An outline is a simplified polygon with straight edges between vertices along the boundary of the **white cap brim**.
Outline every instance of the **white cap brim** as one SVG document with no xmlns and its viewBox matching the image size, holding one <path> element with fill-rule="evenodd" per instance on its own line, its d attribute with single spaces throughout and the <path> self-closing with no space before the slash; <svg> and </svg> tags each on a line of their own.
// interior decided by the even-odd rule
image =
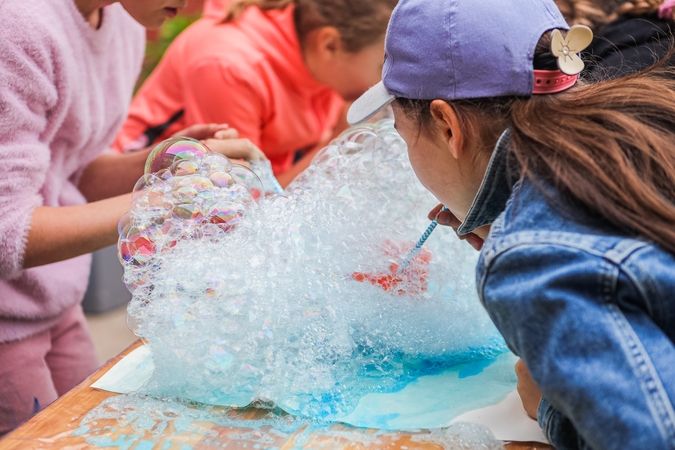
<svg viewBox="0 0 675 450">
<path fill-rule="evenodd" d="M 393 102 L 396 97 L 388 93 L 384 83 L 381 82 L 371 88 L 355 101 L 350 108 L 347 115 L 347 120 L 350 125 L 354 126 L 365 122 L 371 119 L 385 107 Z"/>
</svg>

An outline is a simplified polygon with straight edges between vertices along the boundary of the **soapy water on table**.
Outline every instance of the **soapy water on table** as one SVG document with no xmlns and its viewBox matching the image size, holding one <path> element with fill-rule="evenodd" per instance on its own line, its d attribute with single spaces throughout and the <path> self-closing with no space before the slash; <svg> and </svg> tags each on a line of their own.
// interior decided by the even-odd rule
<svg viewBox="0 0 675 450">
<path fill-rule="evenodd" d="M 124 280 L 134 297 L 128 308 L 128 326 L 152 351 L 156 371 L 145 389 L 146 393 L 189 399 L 206 404 L 243 406 L 257 400 L 269 401 L 291 414 L 322 421 L 336 420 L 354 410 L 360 399 L 370 393 L 396 392 L 420 376 L 437 373 L 460 363 L 492 359 L 507 349 L 478 300 L 474 281 L 477 253 L 448 229 L 439 228 L 405 271 L 398 268 L 429 223 L 425 216 L 438 203 L 414 176 L 403 141 L 389 120 L 350 129 L 317 155 L 308 169 L 281 195 L 273 195 L 271 168 L 264 164 L 253 167 L 261 176 L 210 151 L 197 141 L 176 138 L 161 144 L 149 156 L 144 177 L 136 184 L 131 212 L 120 222 L 119 256 L 125 268 Z"/>
<path fill-rule="evenodd" d="M 469 423 L 455 423 L 446 428 L 425 431 L 397 432 L 381 430 L 367 430 L 287 415 L 277 409 L 262 410 L 254 419 L 246 410 L 217 408 L 204 405 L 191 405 L 176 400 L 137 395 L 111 397 L 85 416 L 72 436 L 86 437 L 86 442 L 100 448 L 139 449 L 173 449 L 190 450 L 194 445 L 201 449 L 244 448 L 277 450 L 281 448 L 310 448 L 333 449 L 351 448 L 368 449 L 436 449 L 439 445 L 447 449 L 458 450 L 503 450 L 505 445 L 495 439 L 490 430 L 481 425 Z"/>
</svg>

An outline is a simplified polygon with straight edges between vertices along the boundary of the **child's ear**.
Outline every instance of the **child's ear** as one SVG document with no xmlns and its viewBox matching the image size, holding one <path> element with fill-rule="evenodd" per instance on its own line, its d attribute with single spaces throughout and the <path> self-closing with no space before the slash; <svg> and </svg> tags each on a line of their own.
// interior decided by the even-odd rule
<svg viewBox="0 0 675 450">
<path fill-rule="evenodd" d="M 453 107 L 443 100 L 434 100 L 431 105 L 431 114 L 433 118 L 440 137 L 447 146 L 449 151 L 455 159 L 461 159 L 463 152 L 463 131 L 460 127 L 460 122 L 456 113 Z"/>
<path fill-rule="evenodd" d="M 341 34 L 337 28 L 329 26 L 324 26 L 315 31 L 314 36 L 315 43 L 318 54 L 321 55 L 321 59 L 328 61 L 333 61 L 336 57 L 343 49 Z"/>
</svg>

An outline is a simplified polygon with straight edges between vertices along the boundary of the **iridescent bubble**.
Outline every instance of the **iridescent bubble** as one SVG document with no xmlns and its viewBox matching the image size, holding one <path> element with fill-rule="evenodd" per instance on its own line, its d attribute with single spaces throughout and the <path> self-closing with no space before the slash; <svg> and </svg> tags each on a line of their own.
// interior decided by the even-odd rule
<svg viewBox="0 0 675 450">
<path fill-rule="evenodd" d="M 122 216 L 118 225 L 118 235 L 121 236 L 126 236 L 129 231 L 132 227 L 133 225 L 133 221 L 131 217 L 130 213 L 126 213 L 126 214 Z"/>
<path fill-rule="evenodd" d="M 248 206 L 255 204 L 255 197 L 249 189 L 243 185 L 239 184 L 235 184 L 229 188 L 228 193 L 229 198 L 233 201 L 238 202 L 244 204 Z"/>
<path fill-rule="evenodd" d="M 177 188 L 173 191 L 173 195 L 177 203 L 181 204 L 193 202 L 198 195 L 199 191 L 193 187 L 189 185 L 183 186 Z"/>
<path fill-rule="evenodd" d="M 188 220 L 199 220 L 204 216 L 200 208 L 197 204 L 193 203 L 188 203 L 175 206 L 173 210 L 173 217 L 177 219 Z"/>
<path fill-rule="evenodd" d="M 147 233 L 135 227 L 131 227 L 119 242 L 119 254 L 121 259 L 126 262 L 130 262 L 139 265 L 143 265 L 153 258 L 156 252 L 156 246 Z"/>
<path fill-rule="evenodd" d="M 233 165 L 230 160 L 226 157 L 219 154 L 211 154 L 204 157 L 201 163 L 201 168 L 205 173 L 209 173 L 214 171 L 227 172 L 232 171 Z"/>
<path fill-rule="evenodd" d="M 168 169 L 176 162 L 182 160 L 189 160 L 196 161 L 211 153 L 213 153 L 199 141 L 190 138 L 180 137 L 176 137 L 165 141 L 156 146 L 149 155 L 146 161 L 145 170 L 145 174 L 156 173 L 163 169 Z"/>
<path fill-rule="evenodd" d="M 217 225 L 225 231 L 230 231 L 235 228 L 240 223 L 243 216 L 243 212 L 244 210 L 242 206 L 232 202 L 222 201 L 214 205 L 208 213 L 207 216 L 210 222 Z"/>
<path fill-rule="evenodd" d="M 161 183 L 162 181 L 159 177 L 154 174 L 144 174 L 138 181 L 135 185 L 133 189 L 134 194 L 136 194 L 146 190 L 158 183 Z"/>
<path fill-rule="evenodd" d="M 263 323 L 262 329 L 263 328 L 264 335 L 268 338 L 273 338 L 273 329 L 271 320 L 268 317 Z"/>
<path fill-rule="evenodd" d="M 220 346 L 212 346 L 209 352 L 209 357 L 204 364 L 207 369 L 213 373 L 218 373 L 223 371 L 230 367 L 234 358 L 233 354 L 229 351 Z"/>
<path fill-rule="evenodd" d="M 235 164 L 230 173 L 232 174 L 238 183 L 243 185 L 249 189 L 255 200 L 258 200 L 264 196 L 264 189 L 263 184 L 257 175 L 249 169 L 243 166 Z"/>
<path fill-rule="evenodd" d="M 171 198 L 167 189 L 166 183 L 162 182 L 156 184 L 148 189 L 143 191 L 134 192 L 131 211 L 133 217 L 144 216 L 144 212 L 152 216 L 162 216 L 162 210 L 170 210 L 172 206 Z"/>
<path fill-rule="evenodd" d="M 123 253 L 123 250 L 126 250 L 126 248 L 123 249 L 123 243 L 122 234 L 120 233 L 117 244 L 117 254 L 119 262 L 124 266 L 131 258 L 128 257 L 128 253 Z"/>
<path fill-rule="evenodd" d="M 205 222 L 200 225 L 202 232 L 204 237 L 209 238 L 215 238 L 223 234 L 223 229 L 216 224 L 209 222 Z"/>
<path fill-rule="evenodd" d="M 173 175 L 169 169 L 163 169 L 154 174 L 157 176 L 157 177 L 165 181 L 167 181 L 172 178 Z"/>
<path fill-rule="evenodd" d="M 319 153 L 316 157 L 313 163 L 321 167 L 325 170 L 330 171 L 337 170 L 340 166 L 342 160 L 342 156 L 340 152 L 339 147 L 333 145 L 328 147 Z"/>
<path fill-rule="evenodd" d="M 210 189 L 211 189 L 215 186 L 213 184 L 208 178 L 198 175 L 182 178 L 176 183 L 175 188 L 179 189 L 183 187 L 190 187 L 194 188 L 197 192 L 201 192 Z"/>
<path fill-rule="evenodd" d="M 183 236 L 183 224 L 181 220 L 172 219 L 168 219 L 161 224 L 162 235 L 164 235 L 163 246 L 170 248 L 174 247 L 177 243 Z"/>
<path fill-rule="evenodd" d="M 198 172 L 200 167 L 198 161 L 186 160 L 182 160 L 174 163 L 169 170 L 174 176 L 179 177 L 185 176 L 192 175 Z"/>
<path fill-rule="evenodd" d="M 126 321 L 128 329 L 134 334 L 139 337 L 141 337 L 142 336 L 141 327 L 142 324 L 140 320 L 135 317 L 131 315 L 127 315 L 126 317 Z"/>
<path fill-rule="evenodd" d="M 213 171 L 208 174 L 208 178 L 213 184 L 215 186 L 222 188 L 226 188 L 231 186 L 235 184 L 236 182 L 233 176 L 229 173 L 222 171 Z"/>
</svg>

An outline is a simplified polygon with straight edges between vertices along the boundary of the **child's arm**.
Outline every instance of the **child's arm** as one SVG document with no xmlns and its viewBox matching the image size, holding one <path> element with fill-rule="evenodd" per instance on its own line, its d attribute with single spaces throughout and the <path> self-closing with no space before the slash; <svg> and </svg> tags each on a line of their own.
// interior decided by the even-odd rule
<svg viewBox="0 0 675 450">
<path fill-rule="evenodd" d="M 673 404 L 675 397 L 675 346 L 647 314 L 651 307 L 617 264 L 601 253 L 593 254 L 582 249 L 554 242 L 534 245 L 512 236 L 513 247 L 506 251 L 491 246 L 483 250 L 483 259 L 487 265 L 479 267 L 479 280 L 485 280 L 479 292 L 490 315 L 512 350 L 522 358 L 544 397 L 539 408 L 538 420 L 554 446 L 560 450 L 583 448 L 672 448 L 675 444 L 675 415 Z"/>
<path fill-rule="evenodd" d="M 57 262 L 86 254 L 116 243 L 118 238 L 117 225 L 122 216 L 129 210 L 131 202 L 131 194 L 83 205 L 63 207 L 38 207 L 33 211 L 24 254 L 23 269 Z"/>
<path fill-rule="evenodd" d="M 145 163 L 152 148 L 127 153 L 110 153 L 102 155 L 89 164 L 83 173 L 79 183 L 79 189 L 84 194 L 88 201 L 97 201 L 131 192 L 136 182 L 143 176 Z M 211 124 L 193 126 L 178 133 L 178 136 L 189 137 L 203 141 L 211 150 L 232 159 L 243 159 L 247 161 L 266 159 L 265 155 L 247 139 L 239 139 L 237 131 L 224 125 Z"/>
</svg>

